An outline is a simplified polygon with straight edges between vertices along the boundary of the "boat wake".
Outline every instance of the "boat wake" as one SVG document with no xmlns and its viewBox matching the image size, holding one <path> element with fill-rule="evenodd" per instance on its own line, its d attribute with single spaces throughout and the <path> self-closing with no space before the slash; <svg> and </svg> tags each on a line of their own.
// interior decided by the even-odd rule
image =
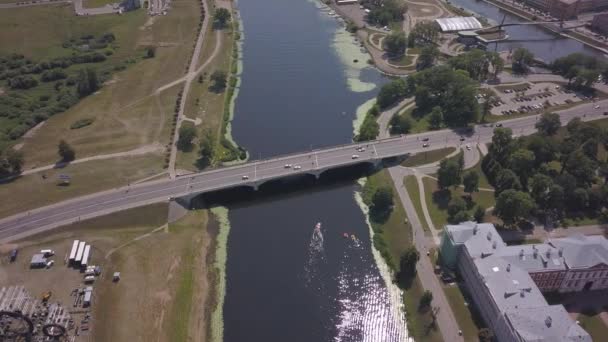
<svg viewBox="0 0 608 342">
<path fill-rule="evenodd" d="M 315 284 L 320 287 L 322 283 L 321 278 L 321 266 L 325 261 L 324 240 L 321 228 L 321 223 L 317 223 L 313 231 L 309 245 L 307 262 L 305 266 L 305 278 L 306 284 L 309 288 Z"/>
</svg>

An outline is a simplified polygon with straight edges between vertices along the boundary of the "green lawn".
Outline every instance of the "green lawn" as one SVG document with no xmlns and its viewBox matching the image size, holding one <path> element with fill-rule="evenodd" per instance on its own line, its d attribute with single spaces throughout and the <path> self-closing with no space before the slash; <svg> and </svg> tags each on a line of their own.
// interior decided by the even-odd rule
<svg viewBox="0 0 608 342">
<path fill-rule="evenodd" d="M 410 133 L 419 133 L 426 132 L 430 130 L 428 121 L 427 116 L 417 117 L 413 115 L 414 109 L 415 111 L 415 106 L 413 106 L 399 113 L 400 116 L 404 116 L 410 118 L 413 124 L 410 130 Z"/>
<path fill-rule="evenodd" d="M 404 180 L 404 184 L 416 211 L 418 217 L 425 231 L 430 234 L 430 229 L 427 223 L 422 210 L 422 206 L 419 199 L 420 191 L 415 176 L 406 176 Z"/>
<path fill-rule="evenodd" d="M 452 196 L 464 196 L 465 194 L 462 188 L 439 191 L 437 181 L 429 177 L 422 178 L 425 189 L 425 197 L 429 213 L 435 229 L 442 229 L 444 225 L 448 223 L 448 214 L 447 210 L 448 204 Z M 486 209 L 495 205 L 494 192 L 486 191 L 480 191 L 472 195 L 473 202 L 482 206 Z M 475 209 L 475 205 L 474 204 L 468 212 L 472 215 Z"/>
<path fill-rule="evenodd" d="M 483 157 L 481 157 L 479 161 L 476 165 L 469 169 L 467 170 L 472 170 L 476 171 L 479 176 L 479 187 L 482 188 L 486 188 L 493 189 L 493 188 L 489 182 L 487 177 L 483 171 L 481 165 L 481 164 Z M 481 156 L 481 151 L 479 151 L 479 152 Z"/>
<path fill-rule="evenodd" d="M 478 341 L 478 332 L 481 327 L 483 327 L 483 323 L 475 320 L 475 318 L 468 305 L 465 305 L 465 299 L 459 286 L 457 285 L 450 286 L 443 286 L 443 289 L 446 296 L 460 328 L 463 333 L 463 337 L 465 341 Z"/>
<path fill-rule="evenodd" d="M 580 321 L 580 325 L 589 333 L 594 341 L 600 341 L 605 340 L 608 335 L 608 327 L 604 323 L 599 315 L 594 313 L 581 313 L 576 320 Z"/>
<path fill-rule="evenodd" d="M 391 214 L 385 222 L 374 222 L 370 219 L 374 233 L 374 245 L 382 254 L 391 268 L 396 272 L 399 259 L 404 250 L 412 244 L 412 233 L 411 226 L 405 223 L 406 217 L 403 207 L 395 190 L 394 197 L 395 205 Z M 430 329 L 432 318 L 429 312 L 419 312 L 418 307 L 419 301 L 424 291 L 417 277 L 408 288 L 402 290 L 404 291 L 403 300 L 407 314 L 407 321 L 409 333 L 418 341 L 425 341 L 438 342 L 443 341 L 440 333 L 438 329 Z M 389 186 L 394 188 L 392 180 L 387 170 L 382 170 L 368 177 L 366 184 L 362 192 L 363 201 L 368 204 L 371 202 L 371 198 L 376 189 L 381 186 Z"/>
<path fill-rule="evenodd" d="M 437 342 L 444 341 L 437 326 L 431 326 L 432 320 L 431 311 L 421 312 L 418 310 L 419 302 L 424 290 L 417 275 L 409 289 L 404 290 L 403 296 L 406 313 L 408 330 L 411 335 L 416 341 L 433 342 Z"/>
<path fill-rule="evenodd" d="M 149 154 L 130 158 L 118 158 L 88 162 L 79 164 L 70 165 L 62 169 L 54 169 L 37 174 L 27 175 L 1 185 L 0 190 L 0 198 L 11 200 L 4 201 L 0 207 L 0 218 L 71 198 L 117 187 L 121 187 L 140 179 L 163 172 L 160 154 Z M 58 186 L 58 177 L 61 173 L 71 176 L 71 184 L 67 186 Z M 41 178 L 42 173 L 46 175 L 46 179 Z"/>
<path fill-rule="evenodd" d="M 433 163 L 441 160 L 456 150 L 454 147 L 450 147 L 446 148 L 441 149 L 422 152 L 409 157 L 400 165 L 408 167 L 413 167 Z"/>
<path fill-rule="evenodd" d="M 412 242 L 412 233 L 411 226 L 406 221 L 407 217 L 399 198 L 395 190 L 393 190 L 394 207 L 388 219 L 384 222 L 376 222 L 370 219 L 375 235 L 375 245 L 387 260 L 390 266 L 397 267 L 399 258 L 403 252 Z M 392 180 L 387 170 L 382 170 L 368 177 L 365 187 L 363 188 L 362 195 L 364 201 L 369 207 L 374 192 L 378 187 L 385 186 L 389 186 L 394 189 L 393 184 Z"/>
<path fill-rule="evenodd" d="M 106 5 L 116 3 L 120 3 L 120 1 L 118 0 L 85 0 L 83 5 L 84 5 L 85 8 L 91 8 L 102 7 Z"/>
</svg>

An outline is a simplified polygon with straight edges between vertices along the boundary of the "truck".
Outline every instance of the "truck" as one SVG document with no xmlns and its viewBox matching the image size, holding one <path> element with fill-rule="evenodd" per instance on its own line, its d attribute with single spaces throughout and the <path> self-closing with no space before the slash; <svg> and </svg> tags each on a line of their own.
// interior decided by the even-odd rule
<svg viewBox="0 0 608 342">
<path fill-rule="evenodd" d="M 95 276 L 91 275 L 87 276 L 84 277 L 84 282 L 86 283 L 90 283 L 94 282 L 95 278 Z"/>
<path fill-rule="evenodd" d="M 40 251 L 41 252 L 39 253 L 44 255 L 44 257 L 49 257 L 54 255 L 56 253 L 53 250 L 49 249 L 44 249 Z"/>
</svg>

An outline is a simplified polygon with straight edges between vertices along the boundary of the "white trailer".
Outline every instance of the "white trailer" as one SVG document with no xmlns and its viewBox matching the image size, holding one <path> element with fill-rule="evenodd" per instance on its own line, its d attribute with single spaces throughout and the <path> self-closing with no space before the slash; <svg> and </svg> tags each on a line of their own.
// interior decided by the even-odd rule
<svg viewBox="0 0 608 342">
<path fill-rule="evenodd" d="M 91 246 L 90 245 L 86 245 L 84 250 L 81 262 L 81 266 L 84 267 L 86 267 L 89 261 L 90 255 L 90 250 Z"/>
<path fill-rule="evenodd" d="M 76 257 L 77 252 L 79 244 L 79 240 L 74 240 L 73 243 L 72 248 L 69 255 L 69 263 L 73 263 Z"/>
<path fill-rule="evenodd" d="M 80 241 L 75 260 L 74 259 L 75 263 L 79 263 L 81 262 L 85 247 L 86 243 L 84 241 Z"/>
<path fill-rule="evenodd" d="M 83 306 L 84 307 L 90 306 L 91 302 L 93 288 L 89 286 L 89 287 L 86 288 L 84 293 Z"/>
</svg>

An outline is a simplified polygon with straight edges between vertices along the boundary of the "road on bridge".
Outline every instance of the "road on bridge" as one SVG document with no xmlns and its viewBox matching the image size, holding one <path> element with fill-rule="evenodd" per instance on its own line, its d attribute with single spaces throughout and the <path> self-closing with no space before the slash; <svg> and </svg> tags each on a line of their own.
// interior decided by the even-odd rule
<svg viewBox="0 0 608 342">
<path fill-rule="evenodd" d="M 166 201 L 171 197 L 177 197 L 240 186 L 249 186 L 256 187 L 266 181 L 297 174 L 312 174 L 317 176 L 322 172 L 329 169 L 364 162 L 375 162 L 383 158 L 471 143 L 486 143 L 491 141 L 494 127 L 487 125 L 477 125 L 472 134 L 466 135 L 454 130 L 443 130 L 356 144 L 352 144 L 246 163 L 241 165 L 212 170 L 173 179 L 154 181 L 107 191 L 73 199 L 8 217 L 0 221 L 0 242 L 7 242 L 31 234 L 86 219 L 130 208 Z M 602 119 L 604 110 L 608 109 L 608 100 L 578 106 L 559 112 L 563 125 L 576 116 L 585 120 Z M 536 131 L 534 125 L 539 116 L 531 116 L 501 122 L 503 126 L 511 128 L 515 136 L 532 134 Z M 363 146 L 365 151 L 356 151 Z M 422 146 L 429 143 L 427 148 Z M 292 167 L 286 168 L 287 163 Z M 352 158 L 356 154 L 358 158 Z"/>
</svg>

